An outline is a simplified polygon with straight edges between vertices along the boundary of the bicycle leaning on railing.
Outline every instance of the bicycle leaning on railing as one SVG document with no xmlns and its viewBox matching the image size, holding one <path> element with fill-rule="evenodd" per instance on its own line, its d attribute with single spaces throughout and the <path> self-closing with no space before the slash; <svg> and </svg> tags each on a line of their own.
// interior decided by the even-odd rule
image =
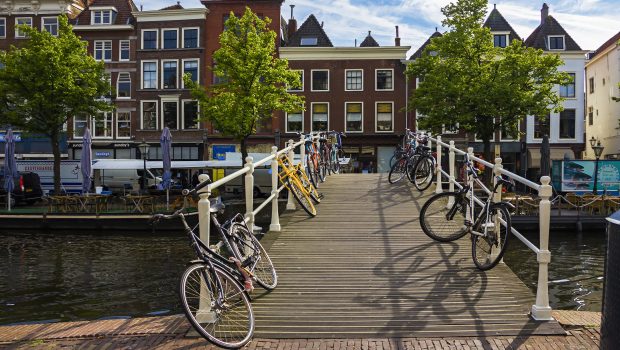
<svg viewBox="0 0 620 350">
<path fill-rule="evenodd" d="M 397 149 L 393 158 L 395 158 L 394 163 L 391 167 L 388 177 L 388 181 L 392 184 L 396 183 L 407 177 L 412 184 L 420 191 L 424 191 L 430 186 L 433 181 L 433 176 L 435 168 L 435 161 L 430 148 L 426 146 L 428 143 L 428 139 L 426 135 L 419 133 L 414 133 L 407 129 L 405 137 L 406 146 L 400 151 Z"/>
<path fill-rule="evenodd" d="M 493 196 L 501 186 L 511 187 L 514 183 L 499 176 L 495 178 L 496 183 L 481 209 L 476 210 L 476 205 L 474 193 L 474 182 L 484 188 L 468 155 L 465 158 L 468 174 L 468 184 L 457 191 L 440 193 L 429 198 L 420 211 L 420 223 L 424 233 L 433 239 L 440 242 L 448 242 L 456 240 L 470 233 L 472 241 L 472 257 L 475 265 L 481 270 L 488 270 L 497 265 L 504 255 L 511 232 L 511 221 L 510 210 L 514 209 L 513 205 L 508 202 L 493 202 Z"/>
<path fill-rule="evenodd" d="M 181 302 L 185 315 L 198 333 L 215 345 L 233 349 L 243 347 L 252 337 L 255 323 L 253 311 L 248 293 L 253 289 L 253 280 L 267 290 L 273 290 L 277 284 L 277 273 L 266 251 L 248 228 L 242 215 L 238 214 L 222 224 L 217 220 L 217 215 L 225 206 L 220 202 L 211 206 L 210 214 L 213 225 L 218 231 L 221 241 L 214 247 L 210 247 L 202 241 L 197 233 L 198 225 L 190 227 L 185 217 L 199 213 L 186 213 L 184 207 L 169 215 L 157 214 L 151 219 L 155 222 L 164 219 L 172 219 L 179 218 L 197 256 L 197 260 L 192 260 L 182 275 L 179 287 Z M 190 196 L 211 183 L 208 178 L 190 191 L 184 189 L 183 196 Z M 222 245 L 226 247 L 226 253 L 221 252 Z"/>
</svg>

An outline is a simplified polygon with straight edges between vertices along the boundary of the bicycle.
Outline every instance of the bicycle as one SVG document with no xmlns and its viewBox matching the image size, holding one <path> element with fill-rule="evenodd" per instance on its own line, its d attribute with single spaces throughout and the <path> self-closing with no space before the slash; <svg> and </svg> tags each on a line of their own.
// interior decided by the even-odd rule
<svg viewBox="0 0 620 350">
<path fill-rule="evenodd" d="M 431 184 L 433 180 L 433 173 L 434 175 L 436 161 L 431 152 L 430 147 L 425 146 L 428 142 L 426 136 L 420 136 L 417 140 L 417 145 L 415 149 L 413 158 L 407 163 L 407 176 L 410 182 L 413 183 L 417 190 L 421 192 L 426 190 Z"/>
<path fill-rule="evenodd" d="M 322 132 L 319 136 L 319 175 L 322 183 L 326 180 L 327 176 L 330 171 L 332 159 L 331 158 L 330 146 L 328 144 L 327 134 Z"/>
<path fill-rule="evenodd" d="M 342 138 L 347 136 L 342 132 L 332 131 L 328 133 L 328 139 L 330 140 L 329 147 L 331 164 L 330 169 L 330 173 L 335 174 L 339 174 L 341 166 L 340 163 L 340 159 L 344 157 L 344 152 L 342 148 Z"/>
<path fill-rule="evenodd" d="M 319 164 L 318 151 L 313 141 L 311 134 L 304 134 L 297 132 L 297 136 L 304 136 L 305 158 L 301 161 L 305 164 L 307 176 L 315 187 L 318 188 L 320 183 L 324 180 L 320 180 L 319 171 Z"/>
<path fill-rule="evenodd" d="M 448 242 L 456 240 L 470 233 L 472 242 L 472 258 L 477 268 L 484 271 L 495 267 L 504 255 L 511 232 L 511 219 L 510 210 L 514 209 L 513 205 L 507 202 L 493 203 L 492 198 L 500 186 L 511 187 L 514 183 L 499 176 L 496 177 L 496 184 L 480 210 L 476 211 L 474 196 L 474 183 L 484 186 L 479 179 L 472 163 L 467 154 L 466 161 L 468 172 L 468 184 L 457 191 L 440 193 L 429 198 L 420 211 L 420 224 L 424 233 L 434 240 L 441 242 Z"/>
<path fill-rule="evenodd" d="M 318 204 L 322 197 L 310 179 L 309 179 L 301 168 L 301 164 L 297 166 L 294 165 L 292 160 L 284 154 L 278 157 L 279 170 L 278 175 L 280 181 L 287 189 L 289 193 L 293 195 L 296 200 L 311 217 L 318 215 L 316 209 L 312 202 L 313 201 Z"/>
</svg>

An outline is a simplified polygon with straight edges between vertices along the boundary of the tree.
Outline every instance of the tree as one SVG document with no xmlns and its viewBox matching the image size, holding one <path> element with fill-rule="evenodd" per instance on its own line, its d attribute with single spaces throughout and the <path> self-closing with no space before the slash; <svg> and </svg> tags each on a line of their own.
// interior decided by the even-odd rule
<svg viewBox="0 0 620 350">
<path fill-rule="evenodd" d="M 456 4 L 452 3 L 441 9 L 446 18 L 441 23 L 450 30 L 441 37 L 433 38 L 422 56 L 409 65 L 406 72 L 410 78 L 418 77 L 421 81 L 412 94 L 410 107 L 426 117 L 419 120 L 419 128 L 439 132 L 443 125 L 459 124 L 459 128 L 474 133 L 483 141 L 485 159 L 491 159 L 491 141 L 496 131 L 503 130 L 513 135 L 518 134 L 518 122 L 528 115 L 546 117 L 550 111 L 562 111 L 561 100 L 554 86 L 568 84 L 571 80 L 569 75 L 557 70 L 564 63 L 556 54 L 544 54 L 542 50 L 525 47 L 520 40 L 515 40 L 504 48 L 494 47 L 492 35 L 489 28 L 483 26 L 487 5 L 487 0 L 458 0 Z"/>
<path fill-rule="evenodd" d="M 19 48 L 12 46 L 8 51 L 0 53 L 0 63 L 4 66 L 0 71 L 0 123 L 9 124 L 28 133 L 44 135 L 50 139 L 54 158 L 54 192 L 60 192 L 60 142 L 64 127 L 70 118 L 77 115 L 96 115 L 102 111 L 108 111 L 112 107 L 101 97 L 110 94 L 110 85 L 104 70 L 104 62 L 98 62 L 87 53 L 86 46 L 73 32 L 66 16 L 62 15 L 59 19 L 58 36 L 26 26 L 21 26 L 20 30 L 24 31 L 29 39 Z"/>
<path fill-rule="evenodd" d="M 225 29 L 220 36 L 220 48 L 213 54 L 214 62 L 213 73 L 221 80 L 207 90 L 195 83 L 186 75 L 183 80 L 192 91 L 192 96 L 199 101 L 202 119 L 212 123 L 216 129 L 240 142 L 243 160 L 248 156 L 247 143 L 250 136 L 254 134 L 259 123 L 271 118 L 274 111 L 281 110 L 289 112 L 303 108 L 303 97 L 287 93 L 287 88 L 301 86 L 299 73 L 289 70 L 287 60 L 276 57 L 276 33 L 268 29 L 270 18 L 260 19 L 247 6 L 244 14 L 240 19 L 231 12 L 225 24 Z"/>
</svg>

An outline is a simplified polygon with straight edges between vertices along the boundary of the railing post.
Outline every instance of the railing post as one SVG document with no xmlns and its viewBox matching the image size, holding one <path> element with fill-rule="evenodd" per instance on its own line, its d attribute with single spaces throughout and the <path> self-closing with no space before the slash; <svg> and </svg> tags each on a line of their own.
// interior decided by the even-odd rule
<svg viewBox="0 0 620 350">
<path fill-rule="evenodd" d="M 493 187 L 494 189 L 498 182 L 498 177 L 501 176 L 501 169 L 503 169 L 502 158 L 498 157 L 495 159 L 495 163 L 493 169 L 494 176 L 493 181 Z M 500 184 L 497 189 L 492 195 L 492 203 L 500 203 L 502 200 L 502 190 L 503 186 Z M 494 219 L 494 225 L 493 229 L 497 231 L 494 232 L 500 232 L 501 224 L 500 219 L 497 215 Z M 501 246 L 492 246 L 492 256 L 496 256 L 501 250 Z M 500 261 L 503 262 L 503 259 Z"/>
<path fill-rule="evenodd" d="M 539 321 L 548 320 L 552 320 L 552 310 L 549 304 L 548 287 L 548 265 L 551 260 L 551 255 L 548 249 L 551 205 L 550 200 L 552 193 L 552 187 L 550 184 L 551 179 L 547 176 L 541 177 L 541 185 L 538 194 L 540 198 L 539 211 L 540 243 L 537 259 L 539 264 L 538 280 L 536 298 L 536 304 L 531 307 L 531 314 L 534 319 Z"/>
<path fill-rule="evenodd" d="M 440 142 L 441 142 L 441 136 L 437 136 L 436 159 L 437 162 L 435 170 L 436 172 L 436 186 L 435 193 L 441 193 L 442 191 L 442 171 L 441 173 L 442 167 L 442 150 Z"/>
<path fill-rule="evenodd" d="M 289 189 L 288 194 L 286 209 L 289 210 L 295 210 L 296 208 L 294 201 L 293 194 L 292 194 Z M 291 163 L 293 163 L 292 165 L 294 165 L 294 150 L 293 146 L 294 142 L 293 140 L 289 140 L 288 143 L 289 150 L 288 153 L 288 157 Z"/>
<path fill-rule="evenodd" d="M 252 233 L 254 230 L 254 222 L 253 205 L 254 183 L 254 175 L 253 177 L 254 169 L 253 159 L 250 155 L 245 159 L 246 161 L 245 167 L 249 168 L 249 170 L 245 176 L 245 190 L 246 212 L 245 217 L 248 226 Z"/>
<path fill-rule="evenodd" d="M 472 223 L 474 219 L 471 215 L 471 211 L 470 206 L 471 205 L 475 206 L 475 201 L 474 203 L 473 198 L 468 198 L 466 214 L 466 220 L 468 223 Z M 473 174 L 469 174 L 469 169 L 467 169 L 467 171 L 465 175 L 467 176 L 467 185 L 471 188 L 473 188 L 474 180 Z M 473 147 L 468 147 L 467 152 L 471 162 L 475 162 L 470 158 L 473 156 Z M 470 196 L 469 191 L 467 195 L 468 196 Z"/>
<path fill-rule="evenodd" d="M 302 169 L 305 169 L 306 165 L 306 159 L 305 161 L 306 156 L 305 151 L 306 153 L 305 146 L 305 136 L 302 134 L 300 137 L 301 144 L 300 147 L 300 160 L 302 167 Z"/>
<path fill-rule="evenodd" d="M 272 150 L 273 159 L 271 163 L 272 181 L 272 189 L 271 193 L 274 197 L 272 200 L 272 211 L 271 218 L 270 231 L 279 232 L 281 231 L 281 226 L 279 220 L 279 215 L 278 200 L 279 194 L 278 189 L 279 185 L 278 176 L 278 159 L 277 155 L 278 147 L 273 145 Z"/>
<path fill-rule="evenodd" d="M 454 192 L 455 188 L 456 175 L 455 168 L 455 153 L 454 148 L 455 150 L 454 144 L 455 144 L 453 140 L 451 140 L 449 144 L 450 144 L 449 153 L 449 176 L 450 174 L 449 183 L 449 190 L 450 192 Z M 450 195 L 448 204 L 450 208 L 454 203 L 454 197 Z"/>
<path fill-rule="evenodd" d="M 205 245 L 209 246 L 210 225 L 210 204 L 209 197 L 211 194 L 211 186 L 206 186 L 198 191 L 199 197 L 198 207 L 199 219 L 199 232 L 200 240 L 205 243 Z M 211 312 L 211 301 L 207 286 L 201 280 L 199 308 L 200 312 L 198 313 L 200 322 L 208 322 L 212 323 L 216 320 L 216 316 L 215 312 Z M 209 177 L 205 174 L 201 174 L 198 178 L 200 183 L 206 181 Z"/>
</svg>

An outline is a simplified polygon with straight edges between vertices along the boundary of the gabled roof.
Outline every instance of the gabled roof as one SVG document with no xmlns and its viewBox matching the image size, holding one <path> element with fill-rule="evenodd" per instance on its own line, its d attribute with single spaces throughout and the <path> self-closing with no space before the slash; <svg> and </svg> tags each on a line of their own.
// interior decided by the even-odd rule
<svg viewBox="0 0 620 350">
<path fill-rule="evenodd" d="M 617 34 L 612 37 L 599 47 L 599 48 L 589 55 L 590 60 L 594 58 L 602 52 L 606 50 L 609 46 L 613 45 L 617 45 L 620 41 L 620 32 L 617 33 Z"/>
<path fill-rule="evenodd" d="M 514 40 L 522 40 L 516 32 L 498 10 L 494 7 L 495 8 L 491 11 L 484 24 L 484 26 L 489 28 L 493 32 L 509 32 L 509 42 L 512 42 Z"/>
<path fill-rule="evenodd" d="M 180 1 L 176 1 L 178 2 L 174 5 L 168 6 L 164 8 L 160 9 L 163 10 L 181 10 L 185 8 L 180 4 Z"/>
<path fill-rule="evenodd" d="M 371 35 L 371 31 L 369 31 L 367 37 L 364 39 L 360 45 L 360 47 L 378 47 L 380 46 L 377 42 Z"/>
<path fill-rule="evenodd" d="M 564 35 L 565 39 L 565 51 L 581 51 L 582 49 L 564 29 L 554 17 L 549 15 L 544 20 L 544 22 L 539 25 L 525 41 L 525 46 L 546 50 L 548 50 L 547 44 L 548 42 L 547 37 L 550 35 Z"/>
<path fill-rule="evenodd" d="M 77 16 L 73 22 L 74 25 L 91 25 L 91 7 L 98 6 L 108 6 L 115 7 L 118 11 L 117 15 L 113 24 L 111 25 L 122 25 L 133 24 L 135 20 L 131 13 L 134 11 L 138 11 L 138 9 L 132 0 L 89 0 L 86 8 Z"/>
<path fill-rule="evenodd" d="M 441 33 L 437 31 L 437 27 L 436 30 L 424 43 L 412 56 L 410 56 L 409 60 L 414 60 L 421 57 L 424 50 L 430 43 L 432 38 L 441 37 L 442 35 Z"/>
<path fill-rule="evenodd" d="M 297 47 L 301 46 L 301 38 L 317 38 L 317 44 L 311 46 L 322 47 L 334 47 L 331 41 L 324 31 L 321 25 L 312 13 L 293 35 L 289 39 L 286 46 L 291 47 Z"/>
</svg>

